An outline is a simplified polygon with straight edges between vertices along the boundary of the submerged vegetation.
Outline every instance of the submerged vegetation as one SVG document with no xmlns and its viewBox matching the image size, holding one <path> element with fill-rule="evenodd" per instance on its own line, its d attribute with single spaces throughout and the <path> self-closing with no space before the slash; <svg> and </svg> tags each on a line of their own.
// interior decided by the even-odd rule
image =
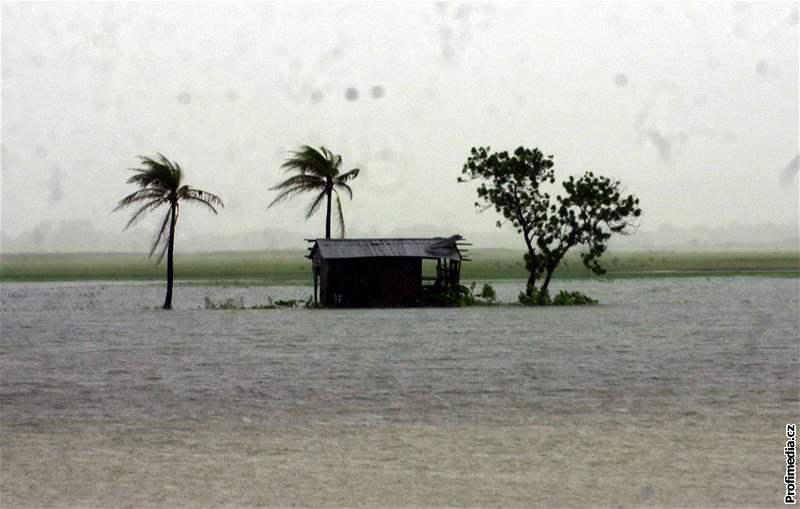
<svg viewBox="0 0 800 509">
<path fill-rule="evenodd" d="M 526 306 L 567 305 L 588 305 L 597 304 L 598 301 L 576 291 L 571 292 L 562 290 L 552 299 L 547 289 L 539 289 L 533 288 L 519 294 L 518 299 L 519 303 Z"/>
<path fill-rule="evenodd" d="M 235 298 L 229 298 L 217 301 L 206 296 L 204 299 L 204 308 L 210 310 L 244 310 L 248 309 L 253 310 L 286 308 L 295 308 L 304 307 L 309 308 L 314 306 L 311 298 L 304 300 L 299 299 L 277 300 L 273 301 L 269 296 L 267 303 L 257 304 L 250 306 L 245 305 L 243 297 Z"/>
<path fill-rule="evenodd" d="M 433 290 L 423 292 L 421 305 L 425 307 L 462 307 L 474 305 L 476 301 L 471 289 L 463 285 L 457 285 L 441 290 Z"/>
<path fill-rule="evenodd" d="M 428 291 L 423 293 L 423 298 L 422 305 L 428 307 L 463 307 L 477 305 L 495 305 L 497 298 L 496 292 L 490 284 L 484 283 L 480 292 L 476 294 L 475 290 L 477 283 L 473 281 L 469 287 L 463 285 L 459 285 L 439 291 Z"/>
</svg>

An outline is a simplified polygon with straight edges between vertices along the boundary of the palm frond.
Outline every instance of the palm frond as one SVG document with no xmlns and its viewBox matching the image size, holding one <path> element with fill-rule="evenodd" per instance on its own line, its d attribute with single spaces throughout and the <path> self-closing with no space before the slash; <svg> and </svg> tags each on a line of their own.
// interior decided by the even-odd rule
<svg viewBox="0 0 800 509">
<path fill-rule="evenodd" d="M 323 190 L 311 203 L 308 207 L 306 211 L 305 218 L 307 220 L 316 213 L 325 197 L 327 196 L 327 193 Z"/>
<path fill-rule="evenodd" d="M 204 206 L 216 215 L 219 213 L 212 202 L 202 198 L 191 196 L 183 199 L 184 202 L 192 204 L 198 204 Z M 220 203 L 216 204 L 221 207 L 225 206 Z"/>
<path fill-rule="evenodd" d="M 164 238 L 165 228 L 163 224 L 160 234 L 160 238 L 164 239 L 163 241 L 163 247 L 155 263 L 156 266 L 160 264 L 168 250 L 169 246 L 169 236 Z M 179 208 L 178 204 L 174 204 L 174 219 L 173 224 L 177 224 L 177 222 L 179 215 Z M 168 213 L 165 219 L 165 225 L 170 219 L 170 214 Z M 172 233 L 170 234 L 174 235 L 174 231 L 169 233 Z M 151 249 L 151 257 L 153 252 Z M 154 244 L 154 246 L 158 244 Z"/>
<path fill-rule="evenodd" d="M 338 223 L 338 227 L 340 235 L 340 238 L 345 238 L 345 224 L 343 214 L 342 207 L 340 199 L 338 192 L 334 191 L 336 199 L 335 198 L 337 214 L 336 212 Z"/>
<path fill-rule="evenodd" d="M 292 156 L 281 166 L 285 171 L 298 171 L 302 174 L 309 173 L 325 177 L 330 175 L 330 162 L 325 153 L 321 153 L 314 148 L 304 144 L 299 151 L 292 152 Z M 323 151 L 328 152 L 323 146 Z"/>
<path fill-rule="evenodd" d="M 340 233 L 344 236 L 344 221 L 339 191 L 346 193 L 351 200 L 354 192 L 346 182 L 355 178 L 359 174 L 359 169 L 353 169 L 342 175 L 338 174 L 342 163 L 342 157 L 334 153 L 324 146 L 317 149 L 308 145 L 302 145 L 298 151 L 291 153 L 291 157 L 280 166 L 286 172 L 294 171 L 296 174 L 269 188 L 273 191 L 279 191 L 278 195 L 269 203 L 268 208 L 305 192 L 315 192 L 315 197 L 306 209 L 305 219 L 310 218 L 319 208 L 324 199 L 332 192 L 336 193 L 336 212 Z"/>
<path fill-rule="evenodd" d="M 164 242 L 163 243 L 163 247 L 156 260 L 155 263 L 156 266 L 160 264 L 164 257 L 167 252 L 169 245 L 168 240 Z"/>
<path fill-rule="evenodd" d="M 332 168 L 334 174 L 338 174 L 339 168 L 340 168 L 342 163 L 342 159 L 341 155 L 336 154 L 330 159 Z"/>
<path fill-rule="evenodd" d="M 326 184 L 325 179 L 318 177 L 320 176 L 305 174 L 301 174 L 290 177 L 283 181 L 269 188 L 269 190 L 280 190 L 288 187 L 297 186 L 307 186 L 311 188 L 318 186 L 323 188 Z"/>
<path fill-rule="evenodd" d="M 149 202 L 145 204 L 141 207 L 132 215 L 124 228 L 126 230 L 131 226 L 136 223 L 141 216 L 145 213 L 154 210 L 164 204 L 166 202 L 162 199 L 157 199 Z"/>
<path fill-rule="evenodd" d="M 174 179 L 174 183 L 175 187 L 179 187 L 182 183 L 183 179 L 183 171 L 180 165 L 176 162 L 174 163 L 169 163 L 173 165 L 173 170 L 171 173 Z"/>
<path fill-rule="evenodd" d="M 116 211 L 133 204 L 141 201 L 164 198 L 163 196 L 159 191 L 148 188 L 146 188 L 134 192 L 123 198 L 113 210 Z"/>
<path fill-rule="evenodd" d="M 208 192 L 201 190 L 192 188 L 187 185 L 185 185 L 180 188 L 176 194 L 179 201 L 186 201 L 192 203 L 204 205 L 211 210 L 214 214 L 218 214 L 216 207 L 224 208 L 224 204 L 220 197 Z"/>
<path fill-rule="evenodd" d="M 273 206 L 297 195 L 301 193 L 312 191 L 316 191 L 320 189 L 320 186 L 295 186 L 283 190 L 268 206 L 268 208 Z"/>
<path fill-rule="evenodd" d="M 137 173 L 128 180 L 129 183 L 134 183 L 144 187 L 152 187 L 169 190 L 175 190 L 180 186 L 182 179 L 182 171 L 179 165 L 170 161 L 162 153 L 157 153 L 159 161 L 146 156 L 138 156 L 142 164 L 146 168 L 135 170 Z"/>
<path fill-rule="evenodd" d="M 353 194 L 352 190 L 349 185 L 346 184 L 342 182 L 336 182 L 338 183 L 334 184 L 335 189 L 345 191 L 347 194 L 349 199 L 352 200 Z"/>
<path fill-rule="evenodd" d="M 174 211 L 176 223 L 179 213 L 179 202 L 184 201 L 201 205 L 208 208 L 214 213 L 218 213 L 217 207 L 224 207 L 222 199 L 217 195 L 185 185 L 181 185 L 183 178 L 183 168 L 176 162 L 171 161 L 159 152 L 156 152 L 156 157 L 138 156 L 142 167 L 131 169 L 134 173 L 126 182 L 137 185 L 140 189 L 124 197 L 117 205 L 114 211 L 141 202 L 146 202 L 134 212 L 125 227 L 126 230 L 146 213 L 152 211 L 165 204 L 171 205 L 160 226 L 150 250 L 149 257 L 153 255 L 161 244 L 164 245 L 155 264 L 160 263 L 168 249 L 168 241 L 167 232 L 169 231 L 172 211 Z"/>
<path fill-rule="evenodd" d="M 356 168 L 336 177 L 336 183 L 343 183 L 356 178 L 360 174 L 360 169 Z"/>
<path fill-rule="evenodd" d="M 164 234 L 166 229 L 169 224 L 171 216 L 171 210 L 168 210 L 162 223 L 160 228 L 157 233 L 155 237 L 149 253 L 147 257 L 152 257 L 152 256 L 159 244 L 163 240 Z M 157 266 L 160 261 L 160 258 L 156 263 Z"/>
</svg>

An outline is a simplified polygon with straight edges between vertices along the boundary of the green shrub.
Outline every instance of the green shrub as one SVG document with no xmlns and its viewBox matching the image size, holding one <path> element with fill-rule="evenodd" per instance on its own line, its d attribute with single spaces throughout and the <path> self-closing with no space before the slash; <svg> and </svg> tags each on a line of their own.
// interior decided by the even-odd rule
<svg viewBox="0 0 800 509">
<path fill-rule="evenodd" d="M 551 304 L 554 305 L 589 305 L 596 304 L 599 302 L 579 292 L 569 292 L 561 290 L 557 296 L 553 298 Z"/>
<path fill-rule="evenodd" d="M 471 289 L 463 285 L 449 288 L 445 290 L 433 291 L 423 294 L 423 305 L 433 307 L 461 307 L 474 305 L 476 301 Z"/>
<path fill-rule="evenodd" d="M 525 292 L 519 292 L 518 301 L 522 304 L 528 306 L 540 306 L 549 305 L 551 302 L 548 290 L 540 290 L 536 288 L 528 288 L 532 291 L 530 296 Z"/>
<path fill-rule="evenodd" d="M 484 283 L 481 291 L 478 295 L 478 297 L 484 300 L 488 304 L 492 304 L 496 301 L 497 297 L 496 292 L 493 287 L 489 284 Z"/>
<path fill-rule="evenodd" d="M 531 306 L 562 305 L 587 305 L 596 304 L 599 302 L 579 292 L 570 292 L 562 290 L 553 298 L 551 298 L 548 291 L 544 291 L 534 288 L 531 296 L 528 296 L 525 291 L 520 293 L 518 299 L 521 304 Z"/>
</svg>

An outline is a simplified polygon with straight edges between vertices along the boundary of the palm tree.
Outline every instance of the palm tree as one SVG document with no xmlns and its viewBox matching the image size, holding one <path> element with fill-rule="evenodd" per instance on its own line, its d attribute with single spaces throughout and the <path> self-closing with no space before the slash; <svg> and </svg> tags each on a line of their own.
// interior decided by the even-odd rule
<svg viewBox="0 0 800 509">
<path fill-rule="evenodd" d="M 281 166 L 286 172 L 298 172 L 270 189 L 280 191 L 277 197 L 269 204 L 268 208 L 274 205 L 301 193 L 308 192 L 317 193 L 307 209 L 305 219 L 309 218 L 317 211 L 324 200 L 326 201 L 326 239 L 331 238 L 332 199 L 335 195 L 336 211 L 340 235 L 344 238 L 345 228 L 339 191 L 344 191 L 352 201 L 352 191 L 347 182 L 357 177 L 360 170 L 356 168 L 342 174 L 339 173 L 342 162 L 341 156 L 334 154 L 323 146 L 318 150 L 305 144 L 299 151 L 293 152 L 291 157 Z"/>
<path fill-rule="evenodd" d="M 155 264 L 158 265 L 167 254 L 167 289 L 163 309 L 171 309 L 173 281 L 173 257 L 175 229 L 179 211 L 179 203 L 184 202 L 202 205 L 217 214 L 215 206 L 224 207 L 222 200 L 216 195 L 183 184 L 183 171 L 179 164 L 170 161 L 158 152 L 158 160 L 143 156 L 138 156 L 144 167 L 132 169 L 136 174 L 128 179 L 127 183 L 139 185 L 140 189 L 123 198 L 114 210 L 115 211 L 134 204 L 145 203 L 133 213 L 125 228 L 129 228 L 146 213 L 165 205 L 169 207 L 154 241 L 149 256 L 153 255 L 159 245 L 163 246 Z"/>
</svg>

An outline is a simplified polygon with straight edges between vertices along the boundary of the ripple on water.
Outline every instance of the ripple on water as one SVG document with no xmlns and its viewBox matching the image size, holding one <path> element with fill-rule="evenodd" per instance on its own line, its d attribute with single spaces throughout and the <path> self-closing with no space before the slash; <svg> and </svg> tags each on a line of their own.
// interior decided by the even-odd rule
<svg viewBox="0 0 800 509">
<path fill-rule="evenodd" d="M 236 297 L 255 303 L 271 298 L 301 298 L 310 291 L 305 287 L 260 287 L 178 286 L 174 313 L 144 309 L 161 299 L 162 286 L 153 284 L 3 284 L 0 329 L 0 396 L 2 424 L 100 421 L 105 422 L 172 422 L 288 416 L 319 420 L 338 418 L 447 422 L 468 420 L 536 422 L 548 416 L 580 414 L 627 415 L 703 419 L 707 414 L 735 416 L 745 411 L 770 413 L 795 403 L 798 362 L 796 353 L 798 333 L 798 287 L 796 279 L 726 278 L 709 283 L 704 279 L 624 280 L 612 284 L 587 281 L 557 282 L 599 298 L 604 305 L 571 309 L 479 308 L 322 311 L 304 310 L 215 311 L 200 309 L 205 295 L 217 299 Z M 500 299 L 513 300 L 520 284 L 496 284 Z M 681 295 L 678 301 L 664 295 Z"/>
</svg>

